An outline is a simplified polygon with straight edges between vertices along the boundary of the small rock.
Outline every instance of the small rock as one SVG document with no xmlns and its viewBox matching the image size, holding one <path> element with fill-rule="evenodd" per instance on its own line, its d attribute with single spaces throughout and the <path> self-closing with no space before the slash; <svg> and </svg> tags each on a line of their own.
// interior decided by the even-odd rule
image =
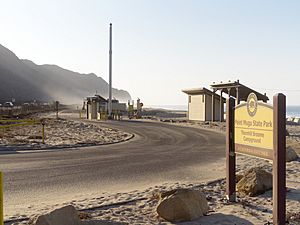
<svg viewBox="0 0 300 225">
<path fill-rule="evenodd" d="M 81 223 L 80 219 L 79 218 L 78 213 L 74 207 L 70 205 L 55 210 L 47 214 L 39 216 L 36 221 L 35 225 L 80 225 Z"/>
<path fill-rule="evenodd" d="M 157 211 L 158 215 L 168 221 L 173 222 L 189 221 L 194 220 L 199 218 L 207 213 L 209 209 L 205 194 L 198 190 L 182 189 L 176 189 L 178 190 L 173 190 L 166 193 L 162 193 L 161 195 L 163 198 L 157 207 Z"/>
<path fill-rule="evenodd" d="M 254 167 L 256 168 L 252 168 L 245 173 L 242 178 L 237 184 L 237 191 L 245 194 L 251 196 L 255 196 L 259 194 L 261 194 L 271 189 L 272 189 L 272 174 L 260 168 Z"/>
<path fill-rule="evenodd" d="M 298 156 L 294 149 L 289 146 L 288 148 L 287 146 L 286 153 L 286 162 L 288 162 L 293 161 L 298 159 Z"/>
</svg>

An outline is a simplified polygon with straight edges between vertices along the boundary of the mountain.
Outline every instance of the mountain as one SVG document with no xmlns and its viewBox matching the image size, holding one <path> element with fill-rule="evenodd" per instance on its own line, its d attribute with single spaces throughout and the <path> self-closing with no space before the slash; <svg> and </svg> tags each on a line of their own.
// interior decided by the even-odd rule
<svg viewBox="0 0 300 225">
<path fill-rule="evenodd" d="M 10 101 L 13 97 L 18 103 L 29 102 L 35 100 L 41 102 L 59 101 L 66 104 L 80 104 L 85 97 L 94 95 L 96 92 L 105 98 L 108 98 L 108 82 L 92 73 L 88 74 L 82 74 L 65 69 L 55 65 L 38 65 L 32 62 L 32 61 L 19 59 L 15 54 L 8 49 L 0 45 L 0 103 Z M 112 93 L 114 97 L 122 102 L 126 102 L 131 99 L 130 94 L 126 91 L 113 88 Z"/>
</svg>

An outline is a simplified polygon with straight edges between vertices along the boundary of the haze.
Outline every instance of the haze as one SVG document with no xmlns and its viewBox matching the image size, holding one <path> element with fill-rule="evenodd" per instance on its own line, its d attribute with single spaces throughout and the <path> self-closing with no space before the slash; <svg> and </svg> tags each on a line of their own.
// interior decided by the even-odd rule
<svg viewBox="0 0 300 225">
<path fill-rule="evenodd" d="M 153 0 L 112 0 L 108 1 L 92 0 L 53 0 L 49 1 L 33 0 L 8 0 L 1 3 L 0 24 L 1 30 L 0 43 L 15 52 L 19 57 L 32 60 L 39 64 L 55 64 L 68 69 L 82 73 L 95 73 L 108 81 L 108 33 L 109 23 L 113 22 L 113 86 L 128 91 L 133 98 L 141 98 L 145 105 L 186 105 L 187 96 L 180 91 L 185 88 L 208 86 L 214 81 L 223 81 L 239 79 L 243 83 L 271 96 L 276 92 L 282 92 L 287 95 L 288 105 L 299 105 L 300 89 L 299 63 L 300 49 L 300 3 L 296 1 L 247 1 Z"/>
</svg>

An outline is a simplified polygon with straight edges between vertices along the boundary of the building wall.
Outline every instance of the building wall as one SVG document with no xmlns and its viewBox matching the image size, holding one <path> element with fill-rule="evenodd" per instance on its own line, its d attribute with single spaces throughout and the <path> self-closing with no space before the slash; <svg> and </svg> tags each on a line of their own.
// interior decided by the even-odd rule
<svg viewBox="0 0 300 225">
<path fill-rule="evenodd" d="M 112 106 L 112 110 L 115 111 L 119 111 L 126 112 L 127 111 L 126 108 L 126 106 L 127 108 L 126 103 L 114 103 L 113 101 Z"/>
<path fill-rule="evenodd" d="M 87 104 L 87 113 L 88 119 L 92 119 L 91 114 L 92 116 L 91 110 L 92 112 L 92 108 L 91 104 Z"/>
<path fill-rule="evenodd" d="M 188 107 L 188 119 L 190 120 L 207 121 L 211 121 L 212 119 L 212 96 L 207 94 L 200 94 L 196 95 L 190 95 L 188 96 L 189 100 Z M 215 102 L 214 100 L 215 106 L 215 121 L 220 121 L 220 98 L 219 96 L 215 96 Z M 222 113 L 223 118 L 224 117 L 224 113 Z"/>
<path fill-rule="evenodd" d="M 91 102 L 91 110 L 89 111 L 91 114 L 90 119 L 97 119 L 98 115 L 97 114 L 97 110 L 99 107 L 99 103 L 97 102 Z"/>
<path fill-rule="evenodd" d="M 205 95 L 206 114 L 206 121 L 211 121 L 212 119 L 212 96 L 210 95 Z M 215 96 L 215 102 L 214 100 L 215 106 L 215 121 L 220 121 L 220 98 L 219 96 Z M 222 113 L 223 118 L 224 117 L 224 113 Z"/>
<path fill-rule="evenodd" d="M 205 98 L 203 94 L 199 94 L 201 95 L 190 95 L 188 96 L 189 100 L 188 107 L 188 116 L 189 120 L 194 120 L 205 121 Z"/>
</svg>

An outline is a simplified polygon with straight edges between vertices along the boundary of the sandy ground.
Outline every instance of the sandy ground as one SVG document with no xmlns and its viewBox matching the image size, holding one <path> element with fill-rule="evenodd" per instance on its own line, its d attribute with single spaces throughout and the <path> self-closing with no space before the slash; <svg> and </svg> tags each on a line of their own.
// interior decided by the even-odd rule
<svg viewBox="0 0 300 225">
<path fill-rule="evenodd" d="M 201 183 L 180 183 L 176 182 L 172 183 L 165 183 L 158 185 L 132 191 L 115 193 L 105 193 L 99 194 L 91 193 L 60 205 L 52 206 L 51 208 L 59 207 L 65 205 L 72 204 L 79 210 L 86 213 L 90 219 L 102 221 L 111 221 L 134 225 L 143 224 L 163 224 L 168 225 L 175 224 L 166 221 L 156 215 L 156 207 L 158 203 L 158 193 L 179 188 L 189 188 L 203 191 L 206 194 L 210 208 L 208 215 L 195 221 L 178 223 L 188 225 L 209 224 L 267 224 L 272 221 L 272 190 L 256 197 L 248 197 L 237 194 L 237 203 L 228 203 L 225 197 L 225 179 Z M 300 224 L 300 161 L 287 162 L 287 185 L 288 189 L 287 196 L 287 216 L 291 224 Z M 241 173 L 247 169 L 256 166 L 261 167 L 271 172 L 271 165 L 268 161 L 245 156 L 237 156 L 237 173 Z M 30 215 L 31 218 L 50 210 L 50 208 L 44 208 L 34 214 Z M 24 221 L 12 224 L 28 224 Z M 221 169 L 226 170 L 223 162 Z"/>
<path fill-rule="evenodd" d="M 158 203 L 157 193 L 178 188 L 185 188 L 200 189 L 206 194 L 210 208 L 208 215 L 203 217 L 198 220 L 189 222 L 175 223 L 188 225 L 205 224 L 267 224 L 272 221 L 272 190 L 256 197 L 248 197 L 237 194 L 237 203 L 228 203 L 225 197 L 225 181 L 223 176 L 219 180 L 202 183 L 189 182 L 183 183 L 174 182 L 166 183 L 144 187 L 138 187 L 133 191 L 121 191 L 118 193 L 90 193 L 59 205 L 45 207 L 29 215 L 16 215 L 16 218 L 26 218 L 23 222 L 6 223 L 9 224 L 27 224 L 27 220 L 55 208 L 65 205 L 72 204 L 79 210 L 88 214 L 89 219 L 104 221 L 110 221 L 119 222 L 122 224 L 175 224 L 166 221 L 158 217 L 155 210 Z M 290 224 L 300 224 L 300 160 L 287 163 L 287 214 Z M 254 167 L 261 167 L 271 172 L 272 166 L 269 161 L 241 155 L 237 155 L 237 173 L 242 173 L 247 169 Z M 190 126 L 215 130 L 219 132 L 224 132 L 225 128 L 224 123 L 199 123 L 183 121 L 171 121 L 163 119 L 163 122 L 170 123 L 181 126 Z M 287 137 L 287 145 L 292 146 L 299 154 L 300 150 L 300 126 L 287 126 L 290 136 Z M 211 171 L 225 171 L 225 165 L 224 160 L 220 160 L 211 165 Z"/>
<path fill-rule="evenodd" d="M 69 119 L 45 117 L 45 144 L 42 143 L 42 125 L 40 124 L 9 128 L 0 130 L 0 150 L 25 149 L 43 149 L 56 148 L 77 147 L 98 145 L 105 144 L 115 143 L 130 139 L 133 135 L 119 130 L 103 127 L 99 124 L 90 124 L 85 122 L 84 120 L 80 121 L 74 121 Z"/>
</svg>

